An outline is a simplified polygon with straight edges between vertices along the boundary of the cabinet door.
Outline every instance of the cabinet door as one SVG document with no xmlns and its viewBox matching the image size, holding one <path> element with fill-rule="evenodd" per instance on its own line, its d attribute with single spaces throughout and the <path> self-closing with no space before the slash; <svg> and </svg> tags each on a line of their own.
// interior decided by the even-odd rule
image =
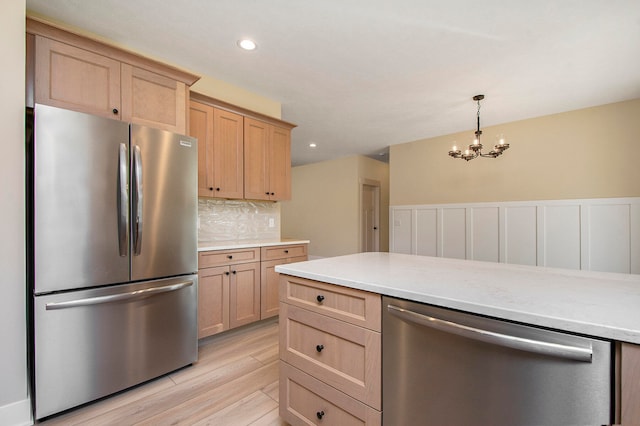
<svg viewBox="0 0 640 426">
<path fill-rule="evenodd" d="M 287 263 L 285 258 L 277 260 L 265 261 L 261 262 L 261 319 L 263 319 L 278 315 L 279 311 L 279 274 L 275 270 L 275 266 Z"/>
<path fill-rule="evenodd" d="M 260 320 L 260 262 L 240 264 L 230 266 L 231 273 L 230 288 L 230 328 L 239 326 Z"/>
<path fill-rule="evenodd" d="M 203 104 L 197 102 L 191 101 L 189 115 L 189 135 L 198 139 L 198 196 L 207 197 L 214 197 L 213 169 L 213 107 Z"/>
<path fill-rule="evenodd" d="M 243 139 L 243 116 L 230 112 L 214 108 L 213 117 L 213 158 L 213 196 L 223 198 L 242 199 L 244 194 Z"/>
<path fill-rule="evenodd" d="M 244 165 L 245 169 L 244 184 L 244 195 L 246 199 L 266 200 L 270 200 L 270 193 L 268 185 L 268 143 L 270 135 L 270 125 L 260 121 L 245 117 L 244 122 Z"/>
<path fill-rule="evenodd" d="M 301 256 L 261 262 L 261 319 L 268 318 L 279 314 L 279 278 L 280 274 L 275 271 L 275 266 L 307 260 L 307 255 Z M 297 248 L 299 246 L 292 246 Z"/>
<path fill-rule="evenodd" d="M 621 385 L 620 389 L 621 393 L 621 425 L 627 425 L 639 424 L 637 422 L 640 417 L 640 345 L 621 343 Z"/>
<path fill-rule="evenodd" d="M 269 143 L 268 156 L 269 186 L 270 200 L 287 200 L 291 199 L 291 169 L 290 146 L 290 130 L 274 126 L 271 126 L 271 135 Z"/>
<path fill-rule="evenodd" d="M 162 129 L 181 134 L 186 134 L 186 85 L 171 78 L 123 63 L 121 68 L 122 76 L 122 119 L 139 124 Z"/>
<path fill-rule="evenodd" d="M 198 270 L 198 338 L 202 338 L 208 336 L 221 332 L 229 328 L 229 267 L 225 266 Z"/>
<path fill-rule="evenodd" d="M 35 80 L 35 102 L 116 119 L 120 118 L 121 101 L 120 96 L 120 62 L 98 54 L 39 36 L 36 37 Z"/>
</svg>

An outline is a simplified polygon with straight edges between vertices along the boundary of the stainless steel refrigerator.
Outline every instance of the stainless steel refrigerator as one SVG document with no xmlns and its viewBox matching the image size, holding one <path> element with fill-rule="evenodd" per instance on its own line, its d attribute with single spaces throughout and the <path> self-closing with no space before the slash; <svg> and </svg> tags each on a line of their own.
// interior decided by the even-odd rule
<svg viewBox="0 0 640 426">
<path fill-rule="evenodd" d="M 27 110 L 28 280 L 32 304 L 30 308 L 32 395 L 35 417 L 39 419 L 110 394 L 192 363 L 197 359 L 197 140 L 160 130 L 43 105 Z"/>
</svg>

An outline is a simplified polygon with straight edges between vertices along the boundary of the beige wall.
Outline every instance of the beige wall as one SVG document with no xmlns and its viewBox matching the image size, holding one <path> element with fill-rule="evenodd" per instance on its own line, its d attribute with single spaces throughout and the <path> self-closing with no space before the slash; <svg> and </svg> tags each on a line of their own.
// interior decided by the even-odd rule
<svg viewBox="0 0 640 426">
<path fill-rule="evenodd" d="M 2 98 L 0 105 L 0 131 L 2 135 L 2 165 L 0 169 L 0 198 L 2 202 L 0 214 L 0 320 L 0 425 L 15 424 L 29 420 L 29 409 L 27 389 L 26 342 L 25 264 L 24 155 L 24 136 L 25 98 L 24 85 L 25 57 L 25 0 L 0 0 L 0 55 L 4 64 L 0 68 L 0 91 Z"/>
<path fill-rule="evenodd" d="M 276 118 L 281 119 L 281 104 L 273 100 L 261 96 L 225 82 L 206 75 L 192 85 L 191 90 L 229 103 L 235 105 Z"/>
<path fill-rule="evenodd" d="M 282 236 L 311 240 L 308 255 L 326 257 L 360 252 L 359 219 L 360 182 L 362 178 L 381 181 L 382 203 L 388 199 L 388 165 L 365 157 L 353 156 L 295 167 L 292 170 L 292 201 L 282 202 L 281 209 L 281 220 Z M 385 227 L 381 230 L 381 249 L 388 250 L 388 216 L 383 216 L 380 223 Z M 388 215 L 388 203 L 380 208 L 383 214 Z"/>
<path fill-rule="evenodd" d="M 640 99 L 628 101 L 483 128 L 484 144 L 493 146 L 495 134 L 503 133 L 511 145 L 510 149 L 497 159 L 478 158 L 469 162 L 447 156 L 455 140 L 462 149 L 472 140 L 472 131 L 390 146 L 390 205 L 501 201 L 566 199 L 640 196 L 640 166 L 636 157 L 640 143 Z"/>
</svg>

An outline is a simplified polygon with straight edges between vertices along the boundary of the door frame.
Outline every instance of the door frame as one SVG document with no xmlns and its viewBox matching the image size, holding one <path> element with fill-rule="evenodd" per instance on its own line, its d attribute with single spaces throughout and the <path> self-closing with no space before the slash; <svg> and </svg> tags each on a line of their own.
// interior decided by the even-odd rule
<svg viewBox="0 0 640 426">
<path fill-rule="evenodd" d="M 362 212 L 363 207 L 364 187 L 369 186 L 374 187 L 374 210 L 375 214 L 374 221 L 374 226 L 378 229 L 374 234 L 374 251 L 380 251 L 380 209 L 381 181 L 364 178 L 359 178 L 359 192 L 358 215 L 358 231 L 360 252 L 364 252 L 366 248 L 363 241 L 363 224 L 364 220 Z"/>
</svg>

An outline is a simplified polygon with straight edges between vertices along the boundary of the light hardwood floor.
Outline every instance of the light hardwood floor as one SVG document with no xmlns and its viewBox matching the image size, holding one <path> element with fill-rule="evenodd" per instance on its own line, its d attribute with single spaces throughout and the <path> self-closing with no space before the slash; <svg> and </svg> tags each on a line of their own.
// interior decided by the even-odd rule
<svg viewBox="0 0 640 426">
<path fill-rule="evenodd" d="M 278 324 L 276 318 L 216 336 L 201 340 L 199 346 L 199 358 L 197 363 L 134 388 L 38 423 L 46 426 L 56 425 L 222 425 L 245 426 L 287 425 L 278 417 Z"/>
</svg>

